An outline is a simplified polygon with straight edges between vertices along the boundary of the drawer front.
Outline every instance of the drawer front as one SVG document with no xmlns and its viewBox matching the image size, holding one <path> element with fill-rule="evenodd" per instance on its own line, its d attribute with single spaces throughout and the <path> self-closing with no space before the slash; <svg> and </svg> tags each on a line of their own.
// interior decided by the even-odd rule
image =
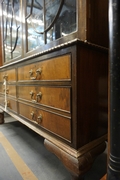
<svg viewBox="0 0 120 180">
<path fill-rule="evenodd" d="M 64 80 L 70 80 L 71 78 L 71 59 L 70 55 L 66 55 L 61 57 L 53 58 L 48 60 L 42 61 L 41 62 L 32 64 L 18 68 L 18 79 L 19 81 L 24 80 L 57 80 L 55 81 Z"/>
<path fill-rule="evenodd" d="M 12 111 L 17 112 L 17 101 L 13 100 L 14 99 L 7 98 L 7 109 L 11 109 Z"/>
<path fill-rule="evenodd" d="M 14 85 L 7 85 L 6 87 L 6 91 L 7 95 L 13 96 L 16 97 L 16 86 Z"/>
<path fill-rule="evenodd" d="M 61 137 L 66 140 L 71 141 L 71 134 L 70 119 L 66 117 L 61 116 L 54 113 L 49 112 L 35 108 L 32 107 L 21 103 L 19 103 L 19 111 L 20 115 L 34 122 L 43 128 L 51 132 L 56 135 Z"/>
<path fill-rule="evenodd" d="M 8 95 L 16 97 L 16 86 L 14 85 L 6 85 L 6 93 Z M 1 85 L 0 88 L 0 92 L 5 94 L 5 86 L 3 85 Z"/>
<path fill-rule="evenodd" d="M 18 97 L 22 99 L 31 101 L 35 103 L 38 103 L 42 105 L 51 107 L 57 109 L 59 109 L 65 111 L 70 112 L 71 108 L 70 107 L 71 105 L 70 100 L 71 88 L 69 87 L 48 87 L 30 86 L 18 86 Z"/>
<path fill-rule="evenodd" d="M 12 69 L 7 71 L 1 72 L 0 79 L 1 82 L 2 80 L 2 83 L 5 78 L 7 81 L 16 81 L 16 73 L 15 69 Z"/>
</svg>

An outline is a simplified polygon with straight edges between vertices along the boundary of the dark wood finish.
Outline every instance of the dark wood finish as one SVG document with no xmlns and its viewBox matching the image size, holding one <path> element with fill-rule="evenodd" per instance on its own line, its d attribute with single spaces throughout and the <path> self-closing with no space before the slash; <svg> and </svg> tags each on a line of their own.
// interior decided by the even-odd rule
<svg viewBox="0 0 120 180">
<path fill-rule="evenodd" d="M 87 41 L 91 42 L 92 43 L 100 45 L 106 47 L 108 47 L 108 0 L 86 0 L 88 1 L 87 6 Z"/>
<path fill-rule="evenodd" d="M 106 175 L 102 177 L 101 180 L 107 180 L 107 176 Z"/>
<path fill-rule="evenodd" d="M 49 142 L 51 141 L 45 140 L 44 143 L 46 148 L 57 156 L 63 163 L 67 169 L 71 172 L 73 179 L 74 180 L 79 179 L 77 180 L 81 179 L 84 173 L 91 168 L 93 161 L 96 157 L 98 154 L 102 153 L 105 147 L 105 143 L 100 144 L 92 149 L 88 152 L 84 153 L 81 152 L 81 155 L 76 157 L 72 156 L 68 150 L 67 154 L 63 149 L 59 147 L 59 148 L 53 143 Z"/>
<path fill-rule="evenodd" d="M 0 124 L 3 124 L 4 122 L 4 111 L 0 109 Z"/>
<path fill-rule="evenodd" d="M 74 123 L 73 126 L 73 132 L 75 132 L 73 137 L 76 138 L 72 141 L 76 142 L 76 148 L 78 148 L 91 141 L 103 135 L 107 132 L 108 116 L 108 100 L 107 96 L 108 92 L 108 55 L 107 51 L 105 51 L 96 47 L 84 46 L 86 44 L 82 45 L 78 45 L 77 48 L 77 57 L 76 61 L 77 67 L 74 68 L 78 69 L 76 71 L 76 83 L 77 81 L 76 91 L 72 92 L 74 93 L 74 98 L 72 102 L 77 104 L 78 111 L 76 111 L 77 115 L 73 114 L 74 120 L 75 121 L 77 121 L 77 126 L 76 128 Z M 76 103 L 74 99 L 78 99 Z M 77 119 L 74 118 L 77 117 Z"/>
</svg>

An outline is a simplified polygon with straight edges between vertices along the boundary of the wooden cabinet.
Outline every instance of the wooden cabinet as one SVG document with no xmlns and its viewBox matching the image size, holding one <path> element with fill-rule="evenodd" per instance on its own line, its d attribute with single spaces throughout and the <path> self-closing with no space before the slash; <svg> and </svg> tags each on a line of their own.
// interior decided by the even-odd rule
<svg viewBox="0 0 120 180">
<path fill-rule="evenodd" d="M 10 4 L 8 0 L 8 7 L 13 6 L 14 13 L 12 15 L 16 16 L 14 20 L 14 28 L 11 34 L 5 35 L 10 29 L 6 32 L 6 27 L 2 29 L 4 33 L 2 34 L 5 39 L 3 43 L 4 48 L 3 53 L 3 66 L 0 67 L 0 108 L 1 108 L 15 118 L 45 138 L 44 143 L 47 149 L 54 153 L 63 163 L 71 173 L 75 179 L 80 179 L 83 174 L 90 168 L 96 156 L 103 152 L 105 148 L 105 141 L 107 137 L 107 114 L 108 102 L 107 91 L 108 87 L 107 83 L 108 79 L 108 59 L 107 36 L 101 36 L 107 32 L 106 15 L 107 11 L 104 11 L 101 18 L 101 8 L 107 9 L 106 1 L 102 3 L 99 1 L 93 3 L 91 0 L 61 1 L 48 1 L 48 4 L 40 0 L 41 8 L 36 5 L 36 0 L 30 7 L 31 1 L 18 1 L 18 5 L 15 0 Z M 3 0 L 1 4 L 3 15 L 2 21 L 4 25 L 7 23 L 4 11 L 6 11 L 5 1 Z M 103 33 L 103 27 L 97 26 L 105 16 L 105 28 Z M 99 9 L 100 13 L 95 20 L 95 24 L 93 23 L 94 17 L 96 13 L 95 9 Z M 22 12 L 19 23 L 17 23 L 17 17 L 20 12 Z M 93 24 L 96 30 L 93 34 Z M 13 21 L 10 17 L 9 22 Z M 43 12 L 43 6 L 46 11 Z M 11 53 L 8 47 L 12 49 Z M 43 22 L 43 14 L 45 18 Z M 17 34 L 15 39 L 16 32 Z"/>
</svg>

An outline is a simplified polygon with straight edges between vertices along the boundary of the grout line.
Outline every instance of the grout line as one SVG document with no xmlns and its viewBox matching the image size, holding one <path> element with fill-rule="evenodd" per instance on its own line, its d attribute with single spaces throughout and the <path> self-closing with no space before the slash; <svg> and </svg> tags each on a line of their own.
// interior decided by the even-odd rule
<svg viewBox="0 0 120 180">
<path fill-rule="evenodd" d="M 37 178 L 33 173 L 28 167 L 22 159 L 15 150 L 3 134 L 4 133 L 0 132 L 0 142 L 4 148 L 10 158 L 18 171 L 24 180 L 38 180 Z"/>
</svg>

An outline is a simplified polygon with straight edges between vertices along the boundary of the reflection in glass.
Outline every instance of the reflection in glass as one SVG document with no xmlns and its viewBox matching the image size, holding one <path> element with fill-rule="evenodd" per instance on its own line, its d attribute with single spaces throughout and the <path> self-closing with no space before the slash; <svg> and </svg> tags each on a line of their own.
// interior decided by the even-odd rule
<svg viewBox="0 0 120 180">
<path fill-rule="evenodd" d="M 33 50 L 44 44 L 48 43 L 64 36 L 68 35 L 73 32 L 76 31 L 76 0 L 29 0 L 27 1 L 26 10 L 26 16 L 27 36 L 27 51 Z"/>
<path fill-rule="evenodd" d="M 3 37 L 5 53 L 5 62 L 6 62 L 14 58 L 18 57 L 21 53 L 21 46 L 20 29 L 20 4 L 19 0 L 13 0 L 15 1 L 9 0 L 3 0 L 2 4 L 2 8 L 3 12 L 2 11 L 3 19 Z"/>
<path fill-rule="evenodd" d="M 43 0 L 37 1 L 38 0 L 32 1 L 34 0 L 28 0 L 27 3 L 27 14 L 26 18 L 27 24 L 27 37 L 28 35 L 27 42 L 28 47 L 27 51 L 33 50 L 34 49 L 38 47 L 43 44 L 44 44 L 44 38 L 43 34 L 39 34 L 38 32 L 43 32 L 44 30 L 44 26 L 43 9 Z"/>
</svg>

